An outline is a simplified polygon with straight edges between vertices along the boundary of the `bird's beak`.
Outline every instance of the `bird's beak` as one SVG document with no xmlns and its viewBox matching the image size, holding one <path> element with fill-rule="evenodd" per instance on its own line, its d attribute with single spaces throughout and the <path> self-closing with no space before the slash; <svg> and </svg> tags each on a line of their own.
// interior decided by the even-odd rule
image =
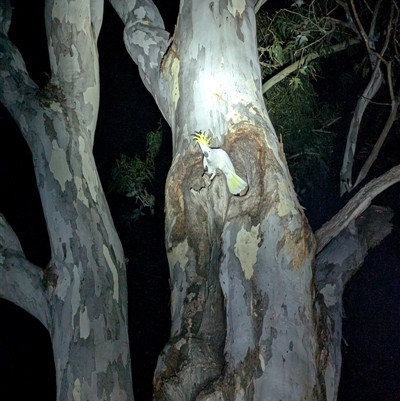
<svg viewBox="0 0 400 401">
<path fill-rule="evenodd" d="M 208 147 L 200 143 L 199 144 L 199 145 L 203 153 L 207 152 L 208 148 Z"/>
</svg>

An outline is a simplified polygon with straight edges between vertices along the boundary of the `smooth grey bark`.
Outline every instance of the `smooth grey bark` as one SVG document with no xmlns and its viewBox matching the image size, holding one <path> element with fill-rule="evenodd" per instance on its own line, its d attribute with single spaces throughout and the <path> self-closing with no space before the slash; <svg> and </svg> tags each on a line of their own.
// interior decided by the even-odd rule
<svg viewBox="0 0 400 401">
<path fill-rule="evenodd" d="M 354 18 L 357 29 L 366 47 L 369 57 L 372 71 L 370 79 L 362 95 L 358 100 L 350 126 L 342 165 L 340 173 L 340 193 L 349 192 L 363 180 L 376 157 L 379 150 L 394 120 L 394 116 L 398 106 L 398 101 L 395 97 L 393 90 L 392 61 L 392 56 L 386 54 L 392 42 L 397 43 L 396 33 L 398 29 L 398 8 L 394 1 L 390 1 L 390 14 L 385 21 L 386 26 L 381 28 L 381 32 L 377 31 L 377 23 L 378 15 L 382 14 L 382 1 L 375 2 L 373 12 L 369 22 L 369 28 L 368 35 L 359 16 L 359 13 L 353 1 L 350 1 L 352 12 L 345 5 L 346 12 L 349 18 Z M 362 119 L 366 108 L 377 93 L 384 81 L 384 75 L 382 70 L 383 64 L 387 70 L 386 78 L 389 88 L 392 108 L 392 112 L 370 156 L 365 163 L 354 184 L 352 178 L 352 172 L 358 135 Z M 381 44 L 375 39 L 381 35 L 385 35 L 385 39 Z M 379 50 L 376 49 L 379 43 Z"/>
<path fill-rule="evenodd" d="M 400 165 L 397 165 L 382 175 L 372 180 L 366 185 L 334 216 L 319 229 L 315 233 L 317 241 L 317 254 L 334 238 L 351 223 L 371 205 L 372 200 L 386 189 L 400 181 Z"/>
<path fill-rule="evenodd" d="M 2 214 L 0 214 L 0 284 L 0 293 L 2 297 L 26 310 L 40 321 L 48 330 L 51 326 L 50 319 L 50 306 L 46 294 L 43 290 L 43 284 L 44 274 L 42 269 L 32 264 L 26 259 L 18 239 L 16 235 Z"/>
<path fill-rule="evenodd" d="M 339 233 L 318 255 L 315 262 L 315 272 L 314 279 L 316 294 L 314 303 L 316 327 L 318 333 L 319 343 L 318 372 L 325 372 L 324 380 L 327 400 L 337 400 L 341 368 L 341 350 L 343 306 L 342 298 L 344 290 L 346 284 L 362 265 L 369 250 L 379 244 L 393 230 L 390 221 L 394 213 L 389 209 L 376 206 L 372 206 L 350 222 L 352 223 Z"/>
<path fill-rule="evenodd" d="M 94 130 L 96 125 L 99 99 L 99 85 L 97 39 L 101 24 L 103 4 L 102 0 L 64 1 L 47 0 L 45 10 L 46 26 L 52 78 L 44 88 L 39 88 L 30 78 L 20 54 L 7 36 L 11 18 L 11 8 L 8 0 L 0 0 L 0 99 L 17 123 L 32 152 L 37 183 L 47 224 L 51 250 L 51 260 L 44 270 L 32 265 L 25 258 L 17 238 L 2 216 L 0 222 L 0 295 L 24 308 L 38 318 L 49 330 L 52 342 L 57 380 L 57 400 L 133 400 L 127 325 L 127 288 L 124 257 L 120 241 L 116 233 L 99 179 L 92 154 Z"/>
<path fill-rule="evenodd" d="M 374 69 L 369 82 L 359 99 L 351 121 L 344 154 L 342 167 L 340 173 L 340 181 L 341 179 L 340 190 L 342 196 L 347 190 L 349 193 L 353 186 L 352 177 L 352 170 L 360 125 L 367 106 L 377 93 L 383 82 L 383 75 L 380 64 L 380 60 L 378 60 L 374 67 Z"/>
<path fill-rule="evenodd" d="M 313 269 L 316 242 L 296 197 L 283 153 L 263 102 L 255 32 L 254 1 L 230 1 L 181 0 L 176 30 L 169 40 L 158 11 L 150 0 L 110 0 L 125 24 L 124 41 L 129 53 L 138 65 L 141 76 L 171 128 L 173 137 L 173 160 L 166 184 L 166 244 L 171 280 L 171 302 L 172 324 L 170 340 L 159 357 L 154 379 L 154 400 L 286 400 L 335 400 L 340 372 L 340 351 L 341 325 L 333 327 L 331 321 L 341 317 L 337 313 L 345 280 L 336 275 L 337 284 L 323 276 L 334 250 L 330 251 L 317 269 Z M 212 146 L 221 147 L 228 153 L 238 174 L 247 180 L 250 190 L 243 196 L 231 196 L 222 173 L 212 180 L 203 171 L 202 156 L 192 137 L 197 130 L 209 134 Z M 340 262 L 333 272 L 352 269 L 356 266 L 344 262 L 358 246 L 353 246 L 341 254 Z M 332 309 L 329 285 L 335 285 L 339 290 Z M 364 209 L 359 208 L 352 216 L 354 220 Z M 366 255 L 363 247 L 357 261 Z M 319 283 L 313 283 L 317 272 Z"/>
<path fill-rule="evenodd" d="M 262 96 L 255 32 L 255 17 L 252 3 L 241 1 L 181 1 L 179 19 L 173 36 L 168 43 L 156 9 L 150 1 L 127 2 L 111 0 L 126 25 L 124 39 L 129 52 L 134 55 L 144 80 L 173 131 L 173 161 L 166 185 L 166 244 L 171 276 L 172 298 L 172 322 L 171 339 L 159 359 L 155 377 L 155 398 L 172 400 L 211 399 L 311 399 L 318 390 L 315 355 L 316 339 L 313 335 L 311 287 L 314 240 L 294 191 L 281 148 L 267 114 Z M 211 182 L 203 173 L 200 151 L 191 136 L 200 130 L 209 132 L 212 146 L 222 146 L 228 153 L 239 175 L 246 178 L 249 183 L 249 192 L 241 198 L 229 195 L 223 176 L 218 176 Z M 281 376 L 290 377 L 291 381 L 281 381 Z M 153 34 L 147 32 L 154 27 Z"/>
</svg>

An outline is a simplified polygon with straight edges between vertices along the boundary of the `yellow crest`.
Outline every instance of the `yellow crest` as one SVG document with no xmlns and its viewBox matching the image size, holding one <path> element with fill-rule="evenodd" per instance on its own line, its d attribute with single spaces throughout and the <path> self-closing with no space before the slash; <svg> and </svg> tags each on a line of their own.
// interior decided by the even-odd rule
<svg viewBox="0 0 400 401">
<path fill-rule="evenodd" d="M 210 147 L 210 140 L 207 134 L 206 134 L 201 131 L 196 131 L 194 135 L 193 133 L 193 138 L 197 143 Z"/>
</svg>

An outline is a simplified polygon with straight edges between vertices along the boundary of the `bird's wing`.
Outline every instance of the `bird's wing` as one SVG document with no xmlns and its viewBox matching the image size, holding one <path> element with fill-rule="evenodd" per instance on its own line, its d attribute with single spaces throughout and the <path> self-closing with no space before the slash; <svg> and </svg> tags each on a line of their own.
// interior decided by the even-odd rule
<svg viewBox="0 0 400 401">
<path fill-rule="evenodd" d="M 222 149 L 211 149 L 216 152 L 215 159 L 215 167 L 219 168 L 223 172 L 226 177 L 229 190 L 232 194 L 236 195 L 245 190 L 247 186 L 247 182 L 237 175 L 231 160 L 228 154 Z"/>
<path fill-rule="evenodd" d="M 234 172 L 235 174 L 235 169 L 229 156 L 223 149 L 212 149 L 215 153 L 214 159 L 215 161 L 215 167 L 219 168 L 225 174 L 226 174 L 230 171 Z"/>
</svg>

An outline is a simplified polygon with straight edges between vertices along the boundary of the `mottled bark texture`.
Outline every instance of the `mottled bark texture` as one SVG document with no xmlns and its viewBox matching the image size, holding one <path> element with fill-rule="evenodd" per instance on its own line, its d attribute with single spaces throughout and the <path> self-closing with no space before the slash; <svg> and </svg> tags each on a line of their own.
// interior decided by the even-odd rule
<svg viewBox="0 0 400 401">
<path fill-rule="evenodd" d="M 168 43 L 156 9 L 150 1 L 127 2 L 112 0 L 113 4 L 126 25 L 125 43 L 130 53 L 134 55 L 146 83 L 173 131 L 173 161 L 166 185 L 166 242 L 171 276 L 172 298 L 172 320 L 171 339 L 160 356 L 155 375 L 155 396 L 156 400 L 231 399 L 287 400 L 312 399 L 318 390 L 315 351 L 317 344 L 314 334 L 312 299 L 312 262 L 315 246 L 314 239 L 295 194 L 283 154 L 263 102 L 255 32 L 255 17 L 251 1 L 181 1 L 179 19 L 173 36 Z M 229 193 L 224 176 L 220 174 L 212 181 L 203 172 L 200 150 L 191 138 L 193 133 L 200 130 L 209 133 L 212 146 L 222 147 L 231 158 L 237 173 L 249 182 L 249 190 L 244 196 L 236 197 Z"/>
<path fill-rule="evenodd" d="M 169 39 L 158 10 L 150 0 L 110 0 L 125 25 L 124 41 L 129 53 L 137 64 L 143 80 L 172 129 L 173 139 L 173 160 L 166 184 L 166 242 L 170 271 L 172 296 L 171 300 L 172 318 L 171 338 L 159 357 L 154 379 L 155 400 L 261 400 L 334 400 L 340 371 L 340 325 L 332 326 L 332 320 L 339 319 L 337 304 L 333 306 L 323 297 L 331 295 L 323 274 L 329 268 L 323 261 L 318 269 L 318 282 L 314 281 L 313 264 L 316 242 L 296 197 L 281 146 L 269 119 L 263 100 L 256 41 L 255 0 L 181 0 L 175 32 Z M 214 147 L 221 147 L 228 153 L 239 176 L 247 180 L 250 189 L 242 196 L 232 196 L 228 191 L 224 175 L 218 173 L 212 182 L 207 174 L 203 174 L 202 155 L 192 136 L 196 131 L 207 132 Z M 340 305 L 344 281 L 336 276 L 340 289 L 336 303 Z"/>
<path fill-rule="evenodd" d="M 371 206 L 368 210 L 352 220 L 350 224 L 337 235 L 317 256 L 314 280 L 315 282 L 316 295 L 314 303 L 316 329 L 319 341 L 318 358 L 318 372 L 322 376 L 320 382 L 325 384 L 326 400 L 336 400 L 338 391 L 341 368 L 341 350 L 343 309 L 342 298 L 345 285 L 361 266 L 369 250 L 377 245 L 391 232 L 392 226 L 390 221 L 394 213 L 389 209 L 376 206 Z"/>
<path fill-rule="evenodd" d="M 32 152 L 36 177 L 48 230 L 51 248 L 51 260 L 45 269 L 32 265 L 26 259 L 15 235 L 4 218 L 0 216 L 0 295 L 25 309 L 38 318 L 48 328 L 52 341 L 57 379 L 57 400 L 133 400 L 127 325 L 127 289 L 123 251 L 114 227 L 97 172 L 92 152 L 99 100 L 99 85 L 97 39 L 101 24 L 103 11 L 103 0 L 60 1 L 46 0 L 45 17 L 52 78 L 44 88 L 39 88 L 30 78 L 20 54 L 7 36 L 12 14 L 9 0 L 0 0 L 0 100 L 7 108 L 19 126 Z"/>
</svg>

